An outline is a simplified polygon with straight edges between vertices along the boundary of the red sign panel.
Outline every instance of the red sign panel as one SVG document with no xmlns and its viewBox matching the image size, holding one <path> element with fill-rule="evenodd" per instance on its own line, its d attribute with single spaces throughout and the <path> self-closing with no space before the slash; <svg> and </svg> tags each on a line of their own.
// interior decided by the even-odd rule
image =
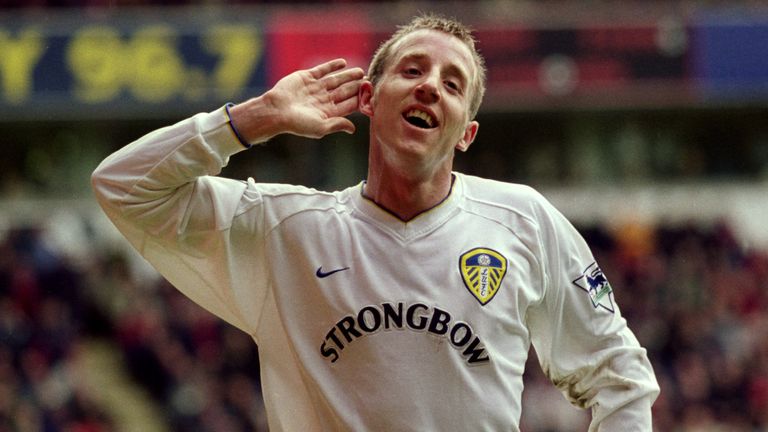
<svg viewBox="0 0 768 432">
<path fill-rule="evenodd" d="M 268 75 L 269 86 L 289 73 L 301 69 L 305 69 L 335 58 L 344 57 L 351 66 L 358 66 L 365 69 L 375 48 L 368 14 L 357 8 L 344 10 L 335 9 L 331 12 L 319 12 L 315 10 L 307 12 L 286 11 L 275 14 L 272 18 L 268 30 L 267 40 L 269 48 L 267 53 Z"/>
</svg>

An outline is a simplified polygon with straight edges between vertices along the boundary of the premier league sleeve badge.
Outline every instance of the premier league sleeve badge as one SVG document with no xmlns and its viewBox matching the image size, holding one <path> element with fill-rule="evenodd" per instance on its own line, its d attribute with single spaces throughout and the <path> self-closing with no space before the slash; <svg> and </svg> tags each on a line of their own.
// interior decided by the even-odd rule
<svg viewBox="0 0 768 432">
<path fill-rule="evenodd" d="M 507 270 L 507 261 L 505 257 L 499 253 L 491 249 L 483 248 L 474 248 L 461 255 L 459 261 L 459 268 L 464 284 L 469 291 L 478 301 L 483 306 L 490 302 L 498 291 L 500 287 Z"/>
<path fill-rule="evenodd" d="M 614 314 L 615 309 L 612 296 L 612 288 L 604 274 L 596 262 L 592 262 L 583 272 L 579 277 L 572 281 L 579 288 L 587 292 L 592 305 L 596 309 L 600 307 Z"/>
</svg>

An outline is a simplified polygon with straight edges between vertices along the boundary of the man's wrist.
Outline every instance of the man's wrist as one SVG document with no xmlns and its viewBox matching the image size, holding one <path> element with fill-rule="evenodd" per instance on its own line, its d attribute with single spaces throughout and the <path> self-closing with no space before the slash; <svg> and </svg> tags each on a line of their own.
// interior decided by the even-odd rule
<svg viewBox="0 0 768 432">
<path fill-rule="evenodd" d="M 226 103 L 225 108 L 226 112 L 229 119 L 229 125 L 233 133 L 240 143 L 242 145 L 246 148 L 251 148 L 252 144 L 242 136 L 238 129 L 233 123 L 232 119 L 232 115 L 230 111 L 235 105 L 234 103 Z"/>
<path fill-rule="evenodd" d="M 248 148 L 255 144 L 263 143 L 282 132 L 278 125 L 278 116 L 271 107 L 264 96 L 260 96 L 238 104 L 229 103 L 225 106 L 231 128 L 233 132 L 244 147 Z"/>
</svg>

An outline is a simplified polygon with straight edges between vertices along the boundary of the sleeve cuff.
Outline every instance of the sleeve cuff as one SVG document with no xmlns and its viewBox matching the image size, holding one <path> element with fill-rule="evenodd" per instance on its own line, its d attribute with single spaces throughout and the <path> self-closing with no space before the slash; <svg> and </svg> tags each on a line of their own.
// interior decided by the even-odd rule
<svg viewBox="0 0 768 432">
<path fill-rule="evenodd" d="M 245 146 L 235 134 L 231 126 L 229 118 L 226 111 L 226 107 L 223 106 L 209 113 L 201 113 L 197 118 L 198 130 L 203 136 L 208 146 L 218 154 L 229 156 L 245 150 L 251 146 Z"/>
<path fill-rule="evenodd" d="M 252 144 L 248 143 L 242 136 L 232 123 L 230 112 L 230 108 L 235 105 L 232 103 L 226 103 L 224 107 L 226 112 L 229 127 L 239 142 L 243 146 L 247 149 L 252 147 Z"/>
</svg>

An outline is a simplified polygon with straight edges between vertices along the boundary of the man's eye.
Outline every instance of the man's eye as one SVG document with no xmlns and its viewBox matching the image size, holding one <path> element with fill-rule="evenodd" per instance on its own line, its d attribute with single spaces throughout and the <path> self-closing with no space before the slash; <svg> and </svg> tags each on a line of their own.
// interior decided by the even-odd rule
<svg viewBox="0 0 768 432">
<path fill-rule="evenodd" d="M 452 81 L 447 81 L 446 80 L 445 85 L 452 90 L 456 91 L 460 91 L 460 87 L 459 86 L 456 82 Z"/>
<path fill-rule="evenodd" d="M 412 76 L 416 76 L 420 73 L 418 69 L 416 68 L 406 68 L 405 70 L 405 74 Z"/>
</svg>

